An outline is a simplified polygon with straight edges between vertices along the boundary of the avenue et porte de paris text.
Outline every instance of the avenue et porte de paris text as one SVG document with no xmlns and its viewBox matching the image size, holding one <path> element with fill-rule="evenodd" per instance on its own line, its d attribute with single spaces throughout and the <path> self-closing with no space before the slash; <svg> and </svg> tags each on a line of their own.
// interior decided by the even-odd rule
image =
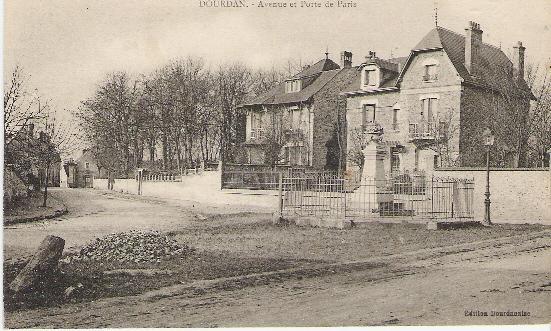
<svg viewBox="0 0 551 331">
<path fill-rule="evenodd" d="M 199 0 L 199 7 L 204 8 L 245 8 L 249 7 L 264 8 L 355 8 L 359 6 L 356 1 L 331 0 L 317 1 L 309 1 L 305 0 L 299 1 L 294 0 L 274 1 L 256 1 L 234 0 Z"/>
</svg>

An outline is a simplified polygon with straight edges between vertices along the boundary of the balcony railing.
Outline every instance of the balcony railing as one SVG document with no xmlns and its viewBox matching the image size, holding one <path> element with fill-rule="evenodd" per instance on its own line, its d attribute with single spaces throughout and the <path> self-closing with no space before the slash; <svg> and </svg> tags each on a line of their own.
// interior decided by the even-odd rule
<svg viewBox="0 0 551 331">
<path fill-rule="evenodd" d="M 294 129 L 287 129 L 283 132 L 286 139 L 286 140 L 299 141 L 303 141 L 305 136 L 304 132 L 302 129 L 296 128 Z"/>
<path fill-rule="evenodd" d="M 436 123 L 432 122 L 426 122 L 422 123 L 409 123 L 409 137 L 410 141 L 419 140 L 435 140 L 437 137 L 437 127 Z"/>
<path fill-rule="evenodd" d="M 362 125 L 362 129 L 363 133 L 368 134 L 382 134 L 383 132 L 383 128 L 379 123 L 375 122 L 370 122 L 372 123 L 369 123 Z"/>
<path fill-rule="evenodd" d="M 260 140 L 264 138 L 265 136 L 265 130 L 262 128 L 252 128 L 250 134 L 250 138 L 254 140 Z"/>
</svg>

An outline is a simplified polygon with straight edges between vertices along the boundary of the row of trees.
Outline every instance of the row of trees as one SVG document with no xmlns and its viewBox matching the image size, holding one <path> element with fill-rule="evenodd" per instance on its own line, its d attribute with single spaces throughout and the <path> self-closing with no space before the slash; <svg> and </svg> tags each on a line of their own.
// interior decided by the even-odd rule
<svg viewBox="0 0 551 331">
<path fill-rule="evenodd" d="M 236 147 L 244 138 L 245 116 L 235 108 L 249 97 L 265 92 L 300 68 L 291 60 L 285 68 L 265 71 L 255 71 L 239 63 L 226 64 L 213 69 L 207 66 L 203 58 L 197 57 L 189 57 L 175 60 L 147 75 L 131 76 L 123 71 L 108 74 L 92 96 L 83 102 L 76 113 L 88 143 L 92 146 L 99 167 L 121 174 L 127 174 L 137 167 L 147 167 L 151 169 L 175 172 L 187 167 L 194 167 L 200 163 L 223 159 L 231 162 L 236 154 Z"/>
</svg>

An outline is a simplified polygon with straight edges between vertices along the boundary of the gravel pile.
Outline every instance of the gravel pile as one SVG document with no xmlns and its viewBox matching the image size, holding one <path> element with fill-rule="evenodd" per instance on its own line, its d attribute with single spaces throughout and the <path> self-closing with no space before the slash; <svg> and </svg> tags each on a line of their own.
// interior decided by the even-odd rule
<svg viewBox="0 0 551 331">
<path fill-rule="evenodd" d="M 157 231 L 150 231 L 132 230 L 132 231 L 121 233 L 113 233 L 102 238 L 98 238 L 94 241 L 81 249 L 79 253 L 70 257 L 69 261 L 88 260 L 108 261 L 131 262 L 139 263 L 142 262 L 148 262 L 159 263 L 163 257 L 167 257 L 181 255 L 186 255 L 193 250 L 189 246 L 180 244 Z"/>
</svg>

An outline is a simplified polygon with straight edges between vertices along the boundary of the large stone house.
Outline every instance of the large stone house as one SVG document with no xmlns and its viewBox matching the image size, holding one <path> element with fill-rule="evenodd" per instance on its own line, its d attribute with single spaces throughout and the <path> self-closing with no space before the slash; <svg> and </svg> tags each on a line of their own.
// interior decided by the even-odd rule
<svg viewBox="0 0 551 331">
<path fill-rule="evenodd" d="M 357 169 L 362 166 L 363 158 L 359 153 L 373 140 L 379 144 L 385 159 L 385 173 L 389 175 L 406 171 L 422 171 L 430 173 L 435 166 L 479 166 L 484 164 L 485 156 L 482 134 L 487 126 L 495 135 L 496 164 L 499 158 L 500 165 L 515 166 L 519 163 L 518 144 L 526 143 L 518 128 L 524 126 L 532 95 L 524 80 L 524 48 L 520 42 L 514 48 L 512 62 L 500 48 L 484 43 L 479 23 L 470 22 L 463 35 L 438 26 L 429 32 L 412 50 L 407 59 L 380 60 L 373 51 L 359 67 L 356 79 L 342 94 L 346 99 L 346 140 L 347 169 Z"/>
<path fill-rule="evenodd" d="M 341 52 L 341 66 L 329 59 L 327 53 L 325 58 L 303 70 L 266 93 L 259 96 L 240 106 L 246 113 L 246 140 L 243 145 L 245 156 L 241 163 L 300 166 L 309 166 L 320 169 L 336 169 L 338 165 L 338 142 L 336 138 L 338 127 L 338 115 L 336 111 L 339 94 L 355 75 L 355 70 L 352 66 L 352 54 L 348 52 Z"/>
<path fill-rule="evenodd" d="M 519 146 L 525 143 L 521 128 L 525 123 L 530 101 L 533 97 L 524 79 L 524 48 L 520 42 L 514 48 L 511 61 L 500 48 L 483 42 L 483 32 L 478 23 L 470 22 L 463 35 L 440 27 L 431 30 L 411 51 L 408 57 L 381 59 L 372 51 L 360 65 L 352 66 L 352 52 L 341 52 L 341 66 L 327 58 L 320 61 L 268 92 L 241 106 L 247 112 L 246 141 L 242 149 L 247 152 L 245 163 L 302 165 L 322 169 L 337 169 L 357 171 L 363 167 L 366 146 L 377 143 L 380 156 L 384 158 L 386 176 L 409 171 L 431 172 L 435 166 L 479 166 L 484 164 L 484 147 L 481 136 L 486 126 L 493 131 L 496 143 L 493 164 L 516 166 L 523 160 Z"/>
</svg>

